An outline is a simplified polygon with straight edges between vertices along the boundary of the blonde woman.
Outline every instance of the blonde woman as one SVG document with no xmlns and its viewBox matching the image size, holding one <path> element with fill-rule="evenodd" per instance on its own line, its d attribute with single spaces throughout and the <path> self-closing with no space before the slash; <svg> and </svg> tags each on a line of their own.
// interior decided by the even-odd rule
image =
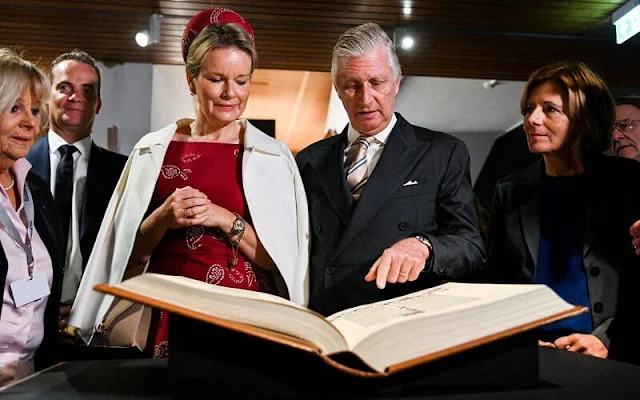
<svg viewBox="0 0 640 400">
<path fill-rule="evenodd" d="M 31 165 L 25 158 L 46 120 L 45 111 L 49 93 L 49 83 L 44 74 L 33 64 L 23 59 L 11 49 L 1 48 L 0 54 L 0 286 L 3 292 L 3 303 L 0 312 L 0 386 L 22 378 L 57 361 L 58 325 L 58 313 L 62 271 L 64 260 L 61 230 L 54 203 L 47 184 L 30 171 Z"/>
</svg>

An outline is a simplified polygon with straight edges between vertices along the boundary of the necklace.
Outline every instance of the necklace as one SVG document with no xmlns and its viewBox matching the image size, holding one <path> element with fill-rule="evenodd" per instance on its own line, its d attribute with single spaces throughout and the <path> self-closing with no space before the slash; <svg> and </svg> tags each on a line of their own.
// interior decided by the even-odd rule
<svg viewBox="0 0 640 400">
<path fill-rule="evenodd" d="M 12 177 L 11 183 L 6 187 L 5 186 L 0 184 L 0 186 L 2 186 L 5 191 L 6 191 L 10 190 L 14 185 L 15 181 Z"/>
</svg>

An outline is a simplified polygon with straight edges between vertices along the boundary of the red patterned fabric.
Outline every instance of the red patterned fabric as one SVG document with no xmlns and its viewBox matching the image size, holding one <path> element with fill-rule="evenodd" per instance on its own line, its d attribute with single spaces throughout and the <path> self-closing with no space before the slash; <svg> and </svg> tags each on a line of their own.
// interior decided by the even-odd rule
<svg viewBox="0 0 640 400">
<path fill-rule="evenodd" d="M 249 23 L 241 16 L 237 13 L 229 9 L 221 8 L 215 8 L 213 9 L 205 10 L 200 12 L 190 19 L 185 28 L 182 38 L 182 53 L 184 61 L 186 62 L 190 45 L 201 31 L 208 26 L 216 23 L 225 24 L 231 23 L 238 24 L 248 32 L 252 39 L 255 39 L 253 30 Z"/>
<path fill-rule="evenodd" d="M 217 285 L 241 289 L 274 293 L 275 287 L 269 274 L 245 259 L 239 251 L 237 255 L 239 261 L 234 267 L 231 263 L 232 257 L 231 246 L 224 232 L 200 226 L 168 230 L 153 252 L 150 262 L 149 271 L 171 275 L 180 275 Z M 175 189 L 190 186 L 204 192 L 213 203 L 237 213 L 250 223 L 251 219 L 243 192 L 241 168 L 242 156 L 242 146 L 234 144 L 171 141 L 169 146 L 156 185 L 151 204 L 152 209 L 158 208 Z M 169 313 L 161 312 L 155 334 L 153 357 L 167 357 Z"/>
</svg>

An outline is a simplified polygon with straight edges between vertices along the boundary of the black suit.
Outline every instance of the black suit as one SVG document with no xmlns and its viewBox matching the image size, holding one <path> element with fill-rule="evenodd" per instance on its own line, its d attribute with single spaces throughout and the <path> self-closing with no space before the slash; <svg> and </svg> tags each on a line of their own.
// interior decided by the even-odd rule
<svg viewBox="0 0 640 400">
<path fill-rule="evenodd" d="M 300 152 L 296 157 L 308 199 L 312 229 L 310 308 L 326 315 L 351 307 L 401 295 L 431 286 L 444 280 L 463 279 L 479 273 L 484 257 L 483 243 L 479 232 L 470 180 L 468 150 L 463 142 L 451 136 L 409 124 L 403 117 L 396 113 L 398 119 L 387 140 L 378 163 L 365 186 L 357 206 L 353 205 L 343 169 L 343 153 L 347 143 L 347 129 L 338 135 L 317 142 Z M 373 282 L 365 282 L 364 276 L 386 248 L 417 233 L 425 235 L 433 243 L 433 253 L 421 277 L 414 283 L 390 284 L 383 290 L 379 290 Z M 410 180 L 418 183 L 406 185 Z"/>
<path fill-rule="evenodd" d="M 108 204 L 127 160 L 126 156 L 107 150 L 96 145 L 92 142 L 88 165 L 84 199 L 82 209 L 82 225 L 79 229 L 80 235 L 80 250 L 82 257 L 82 268 L 85 268 L 94 244 Z M 66 345 L 61 348 L 63 360 L 125 358 L 140 357 L 141 353 L 133 349 L 105 348 L 70 345 Z M 48 191 L 50 192 L 51 167 L 48 136 L 45 136 L 34 145 L 27 156 L 33 167 L 32 171 L 37 174 L 46 182 Z M 66 242 L 62 247 L 63 251 L 63 263 L 65 256 Z M 59 303 L 55 313 L 59 315 L 60 310 Z M 55 211 L 55 206 L 50 210 Z"/>
<path fill-rule="evenodd" d="M 34 205 L 34 222 L 35 228 L 46 246 L 52 262 L 53 275 L 51 292 L 47 301 L 44 318 L 44 336 L 35 358 L 36 368 L 41 369 L 51 365 L 58 361 L 58 325 L 59 305 L 62 282 L 62 273 L 64 265 L 65 255 L 62 244 L 62 234 L 61 224 L 56 211 L 55 204 L 51 195 L 50 189 L 45 182 L 32 172 L 28 172 L 26 181 L 31 191 Z M 0 247 L 0 288 L 5 288 L 5 282 L 8 269 L 8 262 L 3 248 Z M 2 310 L 0 306 L 0 319 Z"/>
<path fill-rule="evenodd" d="M 630 320 L 624 314 L 620 322 L 612 322 L 620 316 L 620 304 L 625 303 L 621 309 L 629 307 L 628 316 L 636 312 L 634 290 L 637 285 L 640 268 L 640 258 L 634 255 L 629 229 L 633 222 L 640 219 L 640 188 L 636 183 L 640 175 L 640 162 L 622 158 L 597 155 L 585 162 L 586 175 L 588 180 L 586 219 L 583 249 L 583 259 L 591 305 L 590 309 L 594 329 L 592 333 L 608 346 L 616 341 L 615 325 L 620 325 L 618 338 L 632 326 L 625 323 Z M 533 283 L 535 278 L 540 234 L 540 213 L 544 168 L 543 161 L 538 161 L 530 166 L 499 181 L 495 191 L 489 231 L 487 270 L 489 281 L 497 283 Z"/>
<path fill-rule="evenodd" d="M 82 225 L 80 229 L 80 247 L 82 256 L 83 268 L 85 267 L 90 255 L 109 201 L 126 162 L 127 157 L 123 155 L 107 150 L 96 145 L 92 142 L 90 156 L 87 171 L 86 191 L 83 204 L 82 217 Z M 27 157 L 33 167 L 33 171 L 50 184 L 51 169 L 48 139 L 46 135 L 33 146 Z"/>
</svg>

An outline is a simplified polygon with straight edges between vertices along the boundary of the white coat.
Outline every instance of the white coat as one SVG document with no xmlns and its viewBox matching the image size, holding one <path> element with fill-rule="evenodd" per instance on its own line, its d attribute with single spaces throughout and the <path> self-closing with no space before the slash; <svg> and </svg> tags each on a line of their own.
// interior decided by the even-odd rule
<svg viewBox="0 0 640 400">
<path fill-rule="evenodd" d="M 247 121 L 239 121 L 246 125 L 242 166 L 244 192 L 255 231 L 261 242 L 277 267 L 279 274 L 274 274 L 279 295 L 303 306 L 307 306 L 309 291 L 309 216 L 306 196 L 296 163 L 288 147 L 283 143 L 266 135 Z M 136 234 L 149 205 L 163 162 L 167 148 L 177 129 L 177 122 L 157 131 L 147 134 L 134 146 L 108 206 L 70 314 L 69 325 L 77 328 L 81 337 L 88 343 L 113 302 L 113 296 L 92 290 L 94 286 L 101 283 L 116 284 L 122 280 L 131 254 Z"/>
</svg>

